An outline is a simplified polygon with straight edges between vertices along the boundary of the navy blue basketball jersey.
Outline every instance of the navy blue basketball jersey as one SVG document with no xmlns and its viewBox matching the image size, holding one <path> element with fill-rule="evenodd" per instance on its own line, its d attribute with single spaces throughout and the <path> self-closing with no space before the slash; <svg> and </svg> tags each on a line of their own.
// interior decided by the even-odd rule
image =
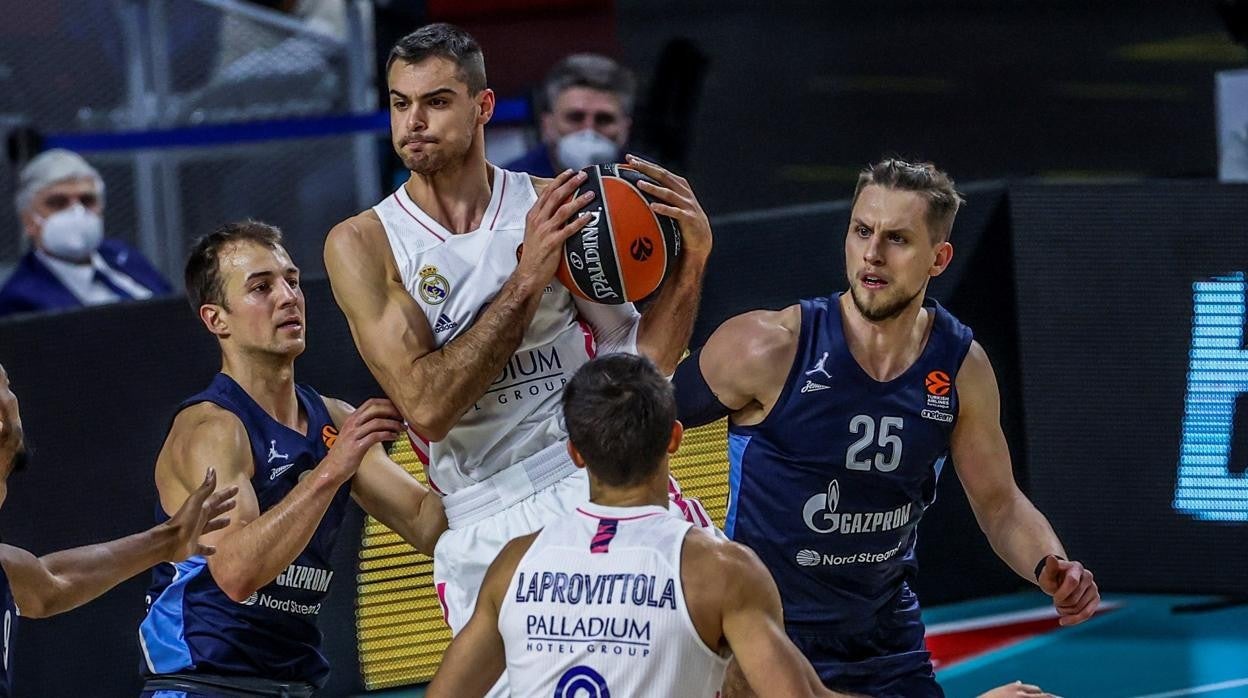
<svg viewBox="0 0 1248 698">
<path fill-rule="evenodd" d="M 3 644 L 2 648 L 3 655 L 0 662 L 0 698 L 7 698 L 14 695 L 12 683 L 13 673 L 11 666 L 14 654 L 14 642 L 16 634 L 18 619 L 18 611 L 13 596 L 9 580 L 3 566 L 0 566 L 0 593 L 3 603 Z"/>
<path fill-rule="evenodd" d="M 924 303 L 936 319 L 918 360 L 895 380 L 880 383 L 868 375 L 853 357 L 845 339 L 838 295 L 801 302 L 800 346 L 779 399 L 764 421 L 754 426 L 729 426 L 730 495 L 725 533 L 756 551 L 777 581 L 787 623 L 828 623 L 828 631 L 861 626 L 872 619 L 901 591 L 917 569 L 914 551 L 917 523 L 935 498 L 937 479 L 945 460 L 958 411 L 955 378 L 972 341 L 971 331 L 934 301 Z"/>
<path fill-rule="evenodd" d="M 163 563 L 155 568 L 148 598 L 148 613 L 139 630 L 145 675 L 177 673 L 256 677 L 280 681 L 302 681 L 322 686 L 330 667 L 320 651 L 321 637 L 316 621 L 334 574 L 330 563 L 332 548 L 349 500 L 349 482 L 338 491 L 307 546 L 279 577 L 239 603 L 230 599 L 215 582 L 205 559 L 197 556 L 175 565 Z M 274 420 L 230 377 L 219 373 L 207 389 L 182 403 L 178 411 L 200 402 L 210 402 L 237 415 L 249 435 L 255 472 L 251 480 L 262 513 L 273 507 L 295 487 L 302 475 L 314 468 L 325 456 L 337 432 L 320 396 L 308 386 L 296 385 L 297 398 L 307 418 L 307 434 L 301 434 Z M 157 504 L 157 520 L 169 518 Z"/>
</svg>

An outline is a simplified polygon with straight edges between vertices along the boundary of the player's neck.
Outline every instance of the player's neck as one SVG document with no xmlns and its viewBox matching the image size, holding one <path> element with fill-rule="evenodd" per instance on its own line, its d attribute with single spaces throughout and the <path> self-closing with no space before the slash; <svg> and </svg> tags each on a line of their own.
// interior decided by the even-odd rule
<svg viewBox="0 0 1248 698">
<path fill-rule="evenodd" d="M 863 316 L 846 292 L 841 298 L 843 329 L 847 344 L 854 358 L 864 371 L 877 381 L 886 382 L 895 379 L 903 373 L 917 360 L 923 349 L 932 324 L 930 314 L 924 312 L 922 307 L 923 295 L 919 295 L 898 314 L 882 321 L 872 321 Z"/>
<path fill-rule="evenodd" d="M 605 486 L 595 482 L 591 475 L 590 486 L 590 501 L 601 506 L 624 507 L 657 506 L 666 507 L 668 503 L 668 481 L 666 477 L 628 487 L 613 487 Z"/>
<path fill-rule="evenodd" d="M 494 169 L 485 159 L 483 153 L 478 154 L 471 151 L 464 162 L 427 175 L 412 172 L 404 187 L 406 192 L 415 204 L 447 230 L 457 234 L 470 232 L 479 228 L 492 196 L 494 181 Z"/>
<path fill-rule="evenodd" d="M 286 357 L 249 356 L 245 361 L 234 359 L 227 355 L 223 359 L 222 372 L 234 380 L 273 420 L 299 431 L 299 407 L 294 387 L 293 370 L 293 360 Z"/>
</svg>

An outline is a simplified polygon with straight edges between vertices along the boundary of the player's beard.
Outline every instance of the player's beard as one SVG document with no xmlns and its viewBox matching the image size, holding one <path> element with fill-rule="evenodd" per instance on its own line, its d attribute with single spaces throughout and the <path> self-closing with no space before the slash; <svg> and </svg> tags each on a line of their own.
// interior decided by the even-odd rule
<svg viewBox="0 0 1248 698">
<path fill-rule="evenodd" d="M 851 282 L 850 287 L 851 299 L 861 315 L 869 321 L 874 322 L 880 322 L 894 318 L 902 312 L 918 297 L 924 292 L 922 288 L 907 297 L 900 295 L 892 299 L 884 299 L 873 307 L 867 304 L 865 300 L 859 296 L 859 287 Z"/>
</svg>

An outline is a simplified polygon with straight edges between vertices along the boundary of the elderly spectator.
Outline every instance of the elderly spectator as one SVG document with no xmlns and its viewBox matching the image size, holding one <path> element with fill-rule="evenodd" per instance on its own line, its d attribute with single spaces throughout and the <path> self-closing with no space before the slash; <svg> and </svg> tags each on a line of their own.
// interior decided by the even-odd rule
<svg viewBox="0 0 1248 698">
<path fill-rule="evenodd" d="M 582 53 L 568 56 L 553 67 L 545 79 L 539 98 L 541 143 L 518 159 L 505 165 L 505 169 L 524 172 L 541 177 L 551 177 L 566 168 L 579 169 L 595 163 L 618 162 L 623 148 L 629 139 L 636 86 L 633 74 L 613 60 L 597 54 Z"/>
<path fill-rule="evenodd" d="M 0 290 L 0 316 L 17 313 L 69 309 L 133 299 L 143 299 L 171 292 L 170 285 L 139 251 L 120 241 L 103 237 L 104 182 L 97 171 L 76 153 L 56 148 L 41 154 L 30 161 L 19 173 L 15 204 L 25 233 L 33 246 L 21 259 L 12 275 Z"/>
</svg>

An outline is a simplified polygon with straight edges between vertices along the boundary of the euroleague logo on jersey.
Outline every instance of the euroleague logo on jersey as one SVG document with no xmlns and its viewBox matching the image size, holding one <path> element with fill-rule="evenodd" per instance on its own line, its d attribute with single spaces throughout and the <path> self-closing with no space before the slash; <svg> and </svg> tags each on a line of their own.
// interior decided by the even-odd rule
<svg viewBox="0 0 1248 698">
<path fill-rule="evenodd" d="M 332 448 L 336 442 L 339 432 L 333 425 L 326 424 L 322 430 L 321 435 L 323 442 L 327 448 Z"/>
<path fill-rule="evenodd" d="M 949 375 L 945 372 L 940 370 L 934 370 L 927 374 L 925 383 L 928 394 L 935 396 L 944 396 L 948 395 L 951 389 L 951 383 Z"/>
</svg>

